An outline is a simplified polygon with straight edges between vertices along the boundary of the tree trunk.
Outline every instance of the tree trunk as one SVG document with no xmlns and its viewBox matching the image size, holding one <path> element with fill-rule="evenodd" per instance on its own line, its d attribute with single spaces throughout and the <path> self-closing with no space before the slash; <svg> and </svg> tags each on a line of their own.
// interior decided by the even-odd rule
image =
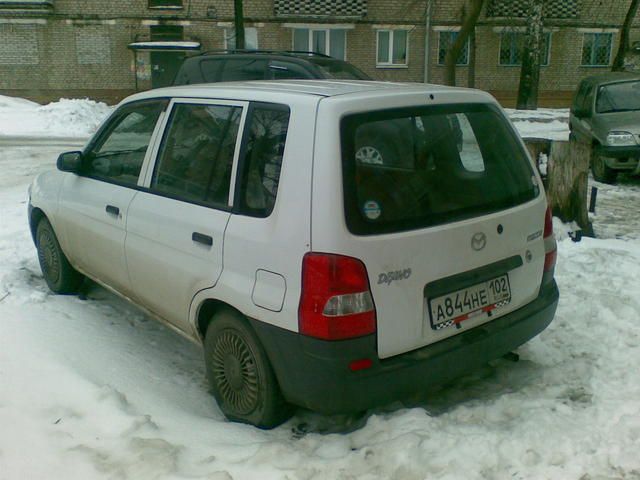
<svg viewBox="0 0 640 480">
<path fill-rule="evenodd" d="M 455 41 L 448 51 L 445 58 L 446 71 L 445 72 L 445 84 L 455 86 L 456 80 L 456 63 L 469 35 L 476 25 L 485 0 L 468 0 L 468 8 L 466 8 L 461 29 L 458 34 Z"/>
<path fill-rule="evenodd" d="M 555 215 L 565 222 L 575 221 L 586 235 L 592 235 L 592 230 L 588 219 L 587 196 L 587 185 L 591 151 L 590 144 L 581 142 L 553 141 L 548 166 L 548 184 L 547 197 Z"/>
<path fill-rule="evenodd" d="M 640 6 L 640 0 L 632 0 L 623 23 L 620 34 L 620 39 L 618 51 L 612 65 L 612 71 L 623 71 L 625 66 L 625 57 L 630 47 L 629 35 L 631 27 L 639 6 Z"/>
<path fill-rule="evenodd" d="M 470 88 L 475 88 L 475 82 L 476 60 L 476 32 L 474 27 L 470 34 L 469 41 L 469 54 L 468 73 L 468 77 L 467 86 Z"/>
<path fill-rule="evenodd" d="M 234 0 L 234 16 L 235 38 L 235 45 L 236 49 L 245 49 L 244 17 L 243 14 L 243 0 Z"/>
<path fill-rule="evenodd" d="M 543 27 L 543 14 L 544 0 L 529 0 L 531 1 L 527 17 L 527 28 L 524 48 L 522 58 L 522 63 L 516 109 L 524 109 L 533 110 L 537 109 L 541 54 Z"/>
</svg>

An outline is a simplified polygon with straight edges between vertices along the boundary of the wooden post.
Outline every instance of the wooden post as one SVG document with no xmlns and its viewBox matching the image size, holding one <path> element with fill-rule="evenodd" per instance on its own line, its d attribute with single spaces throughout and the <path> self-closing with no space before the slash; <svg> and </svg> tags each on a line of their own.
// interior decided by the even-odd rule
<svg viewBox="0 0 640 480">
<path fill-rule="evenodd" d="M 575 221 L 580 227 L 585 235 L 592 235 L 593 231 L 588 219 L 587 204 L 587 188 L 591 149 L 589 144 L 573 141 L 553 141 L 548 163 L 548 182 L 547 197 L 555 215 L 565 222 Z"/>
</svg>

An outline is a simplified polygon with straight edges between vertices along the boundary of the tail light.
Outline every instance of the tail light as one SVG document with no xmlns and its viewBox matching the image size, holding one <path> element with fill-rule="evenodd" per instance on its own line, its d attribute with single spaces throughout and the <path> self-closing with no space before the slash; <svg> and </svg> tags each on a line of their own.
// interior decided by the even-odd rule
<svg viewBox="0 0 640 480">
<path fill-rule="evenodd" d="M 543 274 L 543 284 L 550 282 L 553 278 L 557 257 L 557 245 L 553 233 L 552 211 L 550 205 L 545 212 L 544 236 L 545 256 Z"/>
<path fill-rule="evenodd" d="M 317 253 L 308 253 L 303 257 L 302 274 L 302 289 L 299 307 L 299 329 L 301 334 L 326 340 L 339 340 L 367 335 L 376 332 L 376 314 L 370 289 L 366 268 L 360 260 L 345 256 Z"/>
</svg>

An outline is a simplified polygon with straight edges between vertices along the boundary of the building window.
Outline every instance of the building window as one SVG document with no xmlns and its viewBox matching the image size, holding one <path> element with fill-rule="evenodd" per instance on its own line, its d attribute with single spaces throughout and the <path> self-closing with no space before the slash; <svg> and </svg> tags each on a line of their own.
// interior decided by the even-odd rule
<svg viewBox="0 0 640 480">
<path fill-rule="evenodd" d="M 0 65 L 35 65 L 39 64 L 39 55 L 37 29 L 37 25 L 14 24 L 0 23 Z"/>
<path fill-rule="evenodd" d="M 408 63 L 408 30 L 377 30 L 377 54 L 376 65 L 380 67 L 391 66 L 406 66 Z"/>
<path fill-rule="evenodd" d="M 526 34 L 519 32 L 503 32 L 501 35 L 499 64 L 505 66 L 518 66 L 522 64 L 522 57 L 524 49 L 524 45 Z M 550 54 L 551 34 L 547 32 L 542 35 L 541 55 L 540 64 L 543 66 L 549 66 Z"/>
<path fill-rule="evenodd" d="M 445 65 L 446 55 L 447 53 L 455 41 L 458 35 L 459 31 L 439 31 L 438 56 L 438 65 Z M 456 62 L 456 65 L 468 65 L 469 61 L 469 40 L 468 38 L 464 45 Z"/>
<path fill-rule="evenodd" d="M 342 60 L 346 60 L 346 30 L 342 29 L 323 29 L 295 28 L 293 34 L 293 50 L 302 51 L 309 51 L 328 55 Z"/>
<path fill-rule="evenodd" d="M 258 49 L 258 41 L 257 28 L 253 27 L 245 27 L 244 31 L 245 33 L 245 49 L 250 50 L 254 50 Z M 224 29 L 224 45 L 226 50 L 232 50 L 236 49 L 236 41 L 235 30 L 234 28 Z"/>
<path fill-rule="evenodd" d="M 582 66 L 610 66 L 612 44 L 612 40 L 613 34 L 609 33 L 585 33 L 583 37 L 582 62 Z"/>
<path fill-rule="evenodd" d="M 167 8 L 172 9 L 179 8 L 183 8 L 183 0 L 148 0 L 148 8 Z"/>
</svg>

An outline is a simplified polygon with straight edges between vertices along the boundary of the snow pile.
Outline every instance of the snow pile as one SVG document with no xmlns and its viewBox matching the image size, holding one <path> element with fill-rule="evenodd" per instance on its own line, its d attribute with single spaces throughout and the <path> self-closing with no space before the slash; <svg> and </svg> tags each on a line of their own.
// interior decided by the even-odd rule
<svg viewBox="0 0 640 480">
<path fill-rule="evenodd" d="M 4 96 L 0 96 L 0 137 L 66 137 L 85 138 L 93 134 L 102 121 L 110 114 L 113 108 L 104 103 L 86 99 L 63 99 L 43 106 L 24 99 Z"/>
<path fill-rule="evenodd" d="M 522 137 L 547 138 L 553 140 L 568 140 L 569 134 L 569 109 L 549 109 L 541 108 L 537 110 L 525 110 L 505 109 L 509 117 L 519 132 Z"/>
</svg>

